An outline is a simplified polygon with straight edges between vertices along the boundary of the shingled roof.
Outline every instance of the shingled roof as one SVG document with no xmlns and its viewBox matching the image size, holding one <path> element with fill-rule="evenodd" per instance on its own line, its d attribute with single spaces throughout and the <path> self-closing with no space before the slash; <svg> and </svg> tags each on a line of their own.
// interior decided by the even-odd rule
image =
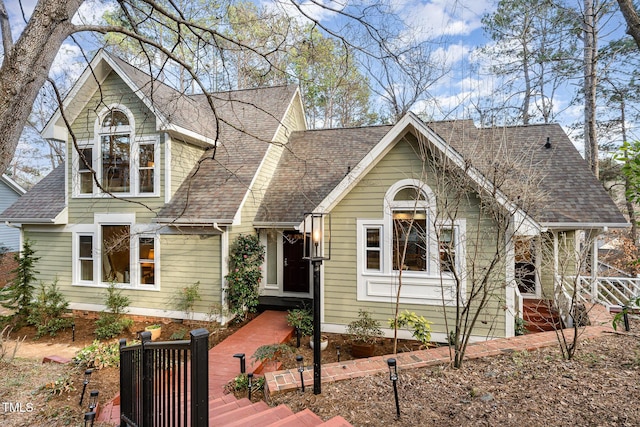
<svg viewBox="0 0 640 427">
<path fill-rule="evenodd" d="M 216 94 L 215 101 L 216 114 L 221 118 L 218 136 L 218 147 L 207 151 L 177 191 L 173 199 L 158 213 L 159 222 L 184 223 L 229 223 L 234 219 L 260 165 L 292 100 L 296 90 L 295 86 L 281 86 L 269 88 L 255 89 Z M 204 97 L 199 97 L 198 102 L 205 103 Z"/>
<path fill-rule="evenodd" d="M 300 131 L 292 133 L 287 148 L 282 157 L 256 217 L 256 222 L 273 223 L 299 223 L 304 213 L 313 210 L 335 187 L 355 165 L 359 163 L 375 144 L 390 130 L 392 126 L 374 126 L 370 127 Z"/>
<path fill-rule="evenodd" d="M 577 226 L 600 225 L 621 226 L 628 223 L 601 184 L 595 177 L 559 124 L 548 124 L 487 128 L 478 128 L 470 120 L 458 121 L 434 122 L 427 125 L 488 178 L 492 178 L 496 170 L 508 173 L 500 188 L 517 205 L 526 185 L 535 186 L 538 194 L 534 203 L 521 207 L 537 222 L 543 226 Z"/>
<path fill-rule="evenodd" d="M 491 128 L 477 128 L 471 120 L 428 122 L 428 127 L 437 134 L 451 150 L 488 180 L 501 179 L 495 186 L 543 227 L 575 227 L 624 226 L 627 222 L 560 126 L 556 124 Z M 351 168 L 357 165 L 392 128 L 391 126 L 296 132 L 292 134 L 287 151 L 283 156 L 255 220 L 257 224 L 297 223 L 302 220 L 303 213 L 314 210 L 344 178 Z M 525 204 L 522 192 L 527 185 L 529 191 L 535 191 L 535 204 Z M 549 149 L 545 146 L 548 137 Z"/>
<path fill-rule="evenodd" d="M 66 206 L 65 201 L 64 185 L 65 181 L 65 162 L 55 169 L 22 196 L 14 203 L 0 214 L 0 221 L 7 221 L 19 223 L 54 223 L 59 216 L 64 210 Z"/>
</svg>

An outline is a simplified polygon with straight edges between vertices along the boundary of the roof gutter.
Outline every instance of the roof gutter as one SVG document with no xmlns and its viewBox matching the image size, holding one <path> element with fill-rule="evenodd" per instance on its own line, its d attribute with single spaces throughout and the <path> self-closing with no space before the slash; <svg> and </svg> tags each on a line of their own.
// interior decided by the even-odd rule
<svg viewBox="0 0 640 427">
<path fill-rule="evenodd" d="M 35 218 L 21 218 L 17 221 L 13 221 L 12 219 L 6 220 L 4 220 L 6 225 L 10 226 L 11 228 L 10 222 L 14 222 L 21 225 L 13 226 L 14 227 L 20 227 L 25 224 L 55 224 L 57 220 L 48 218 L 49 219 Z"/>
<path fill-rule="evenodd" d="M 265 229 L 269 228 L 288 229 L 298 229 L 300 222 L 254 222 L 253 224 L 254 228 Z"/>
</svg>

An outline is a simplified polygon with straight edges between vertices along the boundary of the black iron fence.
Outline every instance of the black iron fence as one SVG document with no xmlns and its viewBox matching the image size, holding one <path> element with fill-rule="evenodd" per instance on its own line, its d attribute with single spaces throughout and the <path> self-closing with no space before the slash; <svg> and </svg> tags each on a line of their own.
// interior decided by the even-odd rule
<svg viewBox="0 0 640 427">
<path fill-rule="evenodd" d="M 141 332 L 141 344 L 126 346 L 126 340 L 120 340 L 120 395 L 121 427 L 187 426 L 196 427 L 208 426 L 208 330 L 202 328 L 190 331 L 190 340 L 154 343 L 150 341 L 151 332 Z"/>
</svg>

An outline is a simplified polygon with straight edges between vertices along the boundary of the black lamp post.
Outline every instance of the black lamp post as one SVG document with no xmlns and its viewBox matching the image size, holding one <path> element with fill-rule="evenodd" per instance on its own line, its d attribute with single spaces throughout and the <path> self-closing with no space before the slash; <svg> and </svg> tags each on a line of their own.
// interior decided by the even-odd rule
<svg viewBox="0 0 640 427">
<path fill-rule="evenodd" d="M 84 377 L 82 393 L 79 401 L 79 405 L 82 405 L 83 400 L 85 392 L 86 392 L 86 388 L 89 383 L 92 372 L 92 369 L 86 369 L 84 373 Z"/>
<path fill-rule="evenodd" d="M 313 267 L 313 318 L 314 334 L 313 338 L 314 350 L 313 372 L 314 382 L 314 394 L 321 394 L 321 389 L 321 318 L 320 314 L 321 306 L 320 302 L 321 294 L 320 286 L 321 286 L 320 276 L 322 261 L 330 259 L 331 245 L 331 223 L 329 214 L 321 213 L 306 213 L 304 221 L 304 254 L 303 259 L 308 259 Z"/>
<path fill-rule="evenodd" d="M 297 368 L 300 375 L 301 386 L 301 390 L 304 394 L 305 388 L 303 375 L 304 369 L 304 364 L 303 357 L 302 355 L 298 355 L 296 356 Z"/>
<path fill-rule="evenodd" d="M 398 379 L 396 358 L 391 358 L 387 360 L 388 367 L 389 369 L 390 379 L 393 383 L 394 394 L 396 407 L 396 418 L 399 419 L 400 417 L 400 411 L 398 394 L 397 387 L 397 381 Z"/>
</svg>

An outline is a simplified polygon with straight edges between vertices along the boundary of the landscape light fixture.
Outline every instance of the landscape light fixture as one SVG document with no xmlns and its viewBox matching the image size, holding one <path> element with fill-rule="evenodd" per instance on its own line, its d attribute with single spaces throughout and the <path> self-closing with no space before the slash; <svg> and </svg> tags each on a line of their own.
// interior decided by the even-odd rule
<svg viewBox="0 0 640 427">
<path fill-rule="evenodd" d="M 393 383 L 394 394 L 396 407 L 396 419 L 400 419 L 400 409 L 398 396 L 397 385 L 398 378 L 397 369 L 397 363 L 395 358 L 388 358 L 387 362 L 389 370 L 390 379 Z"/>
<path fill-rule="evenodd" d="M 75 342 L 75 323 L 76 322 L 72 323 L 72 342 Z"/>
<path fill-rule="evenodd" d="M 96 412 L 95 412 L 91 411 L 93 412 L 88 412 L 84 414 L 84 427 L 93 427 L 96 415 Z"/>
<path fill-rule="evenodd" d="M 301 386 L 301 390 L 304 394 L 305 390 L 304 379 L 303 375 L 304 369 L 304 365 L 303 356 L 301 355 L 297 355 L 296 358 L 297 368 L 300 375 Z"/>
<path fill-rule="evenodd" d="M 340 349 L 341 351 L 341 347 L 340 345 L 336 345 L 337 358 L 337 362 L 340 362 L 341 353 Z"/>
<path fill-rule="evenodd" d="M 98 403 L 98 399 L 99 391 L 97 390 L 93 390 L 90 392 L 89 403 L 89 412 L 95 412 L 95 408 L 97 407 Z"/>
<path fill-rule="evenodd" d="M 245 353 L 244 355 L 244 353 L 237 353 L 233 355 L 234 358 L 238 358 L 240 361 L 240 371 L 243 375 L 246 371 Z"/>
<path fill-rule="evenodd" d="M 83 401 L 84 395 L 86 391 L 86 388 L 89 383 L 93 370 L 91 369 L 86 369 L 84 373 L 83 387 L 81 395 L 79 402 L 80 407 L 81 406 Z"/>
<path fill-rule="evenodd" d="M 317 213 L 305 213 L 303 228 L 303 259 L 307 259 L 312 264 L 313 270 L 313 321 L 314 331 L 313 340 L 314 358 L 313 362 L 314 394 L 321 394 L 321 332 L 320 299 L 321 293 L 320 286 L 320 277 L 321 267 L 323 260 L 329 260 L 331 255 L 331 220 L 329 214 L 315 212 Z"/>
<path fill-rule="evenodd" d="M 253 373 L 249 373 L 247 374 L 248 380 L 248 398 L 251 402 L 252 396 L 252 385 Z"/>
</svg>

